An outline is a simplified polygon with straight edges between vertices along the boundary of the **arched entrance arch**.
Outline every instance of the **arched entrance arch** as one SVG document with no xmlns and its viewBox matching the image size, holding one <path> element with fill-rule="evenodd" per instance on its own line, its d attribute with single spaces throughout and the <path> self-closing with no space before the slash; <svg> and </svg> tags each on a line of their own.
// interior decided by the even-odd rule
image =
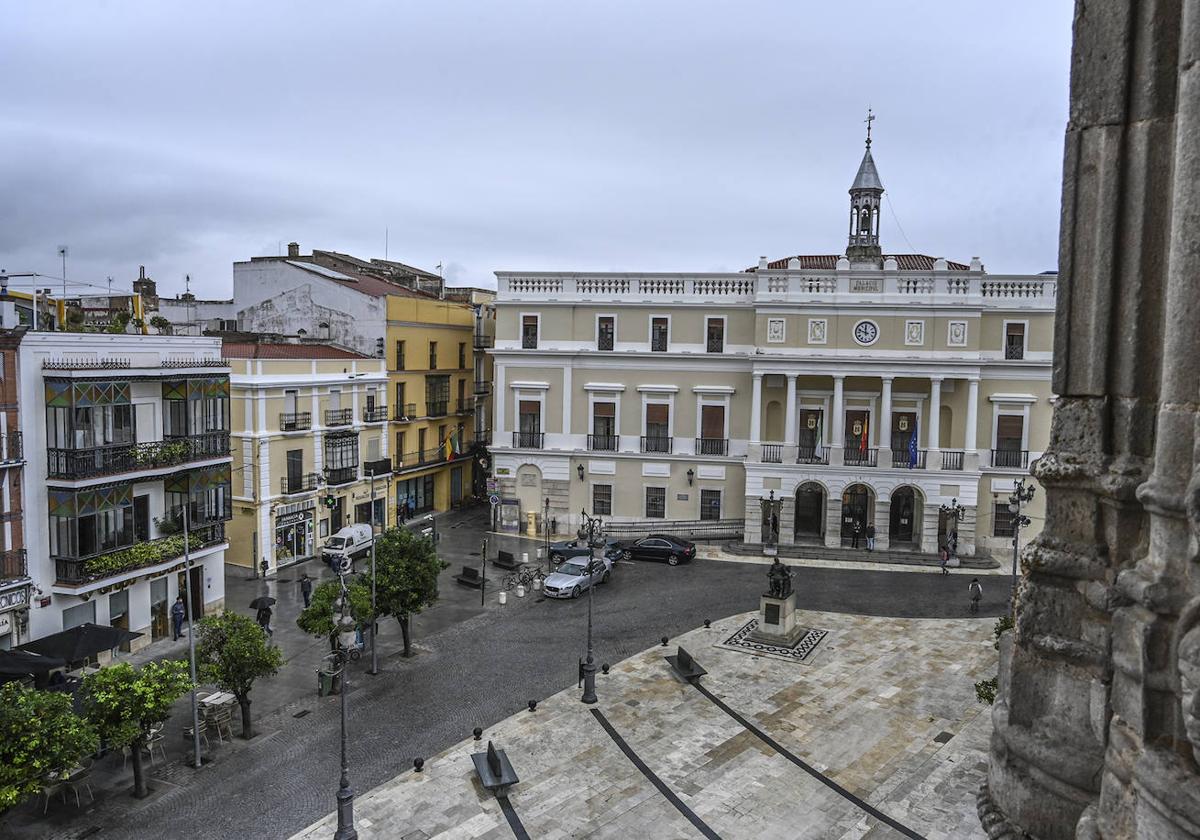
<svg viewBox="0 0 1200 840">
<path fill-rule="evenodd" d="M 924 498 L 918 489 L 907 485 L 896 488 L 892 493 L 890 501 L 889 542 L 890 547 L 916 548 L 920 546 L 923 527 L 923 514 Z"/>
<path fill-rule="evenodd" d="M 784 411 L 782 403 L 776 400 L 767 402 L 765 413 L 765 426 L 763 439 L 767 441 L 783 441 L 784 435 Z"/>
<path fill-rule="evenodd" d="M 822 541 L 825 528 L 826 495 L 824 487 L 816 482 L 805 482 L 797 488 L 794 501 L 794 537 L 796 542 L 813 541 Z"/>
<path fill-rule="evenodd" d="M 865 547 L 865 533 L 867 525 L 874 523 L 875 494 L 867 485 L 855 483 L 846 487 L 842 494 L 841 515 L 841 545 L 852 546 L 857 542 L 859 547 Z M 855 525 L 857 525 L 857 541 L 855 537 Z"/>
<path fill-rule="evenodd" d="M 540 514 L 543 508 L 542 473 L 541 469 L 533 464 L 522 464 L 517 471 L 517 497 L 520 503 L 522 522 L 520 527 L 524 527 L 524 518 L 527 511 L 536 511 Z"/>
</svg>

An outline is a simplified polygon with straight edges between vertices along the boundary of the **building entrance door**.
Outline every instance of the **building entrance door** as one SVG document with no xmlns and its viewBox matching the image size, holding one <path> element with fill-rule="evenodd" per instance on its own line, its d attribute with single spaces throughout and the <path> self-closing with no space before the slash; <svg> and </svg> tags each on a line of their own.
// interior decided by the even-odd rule
<svg viewBox="0 0 1200 840">
<path fill-rule="evenodd" d="M 191 584 L 190 588 L 191 602 L 191 613 L 195 622 L 204 616 L 203 568 L 199 566 L 193 566 L 191 570 Z M 184 595 L 186 603 L 189 591 L 186 571 L 182 571 L 178 573 L 177 585 L 179 594 Z"/>
<path fill-rule="evenodd" d="M 811 482 L 800 486 L 797 491 L 795 501 L 794 531 L 796 540 L 809 539 L 818 539 L 823 538 L 825 509 L 825 496 L 824 489 L 819 485 Z"/>
<path fill-rule="evenodd" d="M 872 510 L 872 494 L 869 488 L 860 484 L 850 485 L 843 493 L 841 515 L 841 542 L 843 546 L 853 546 L 856 541 L 859 547 L 865 546 L 865 530 L 867 525 L 873 521 Z M 855 540 L 855 527 L 856 523 L 858 527 L 857 540 Z"/>
<path fill-rule="evenodd" d="M 898 489 L 892 494 L 890 510 L 889 537 L 891 544 L 903 543 L 912 544 L 914 540 L 915 506 L 915 494 L 911 487 L 903 487 Z"/>
</svg>

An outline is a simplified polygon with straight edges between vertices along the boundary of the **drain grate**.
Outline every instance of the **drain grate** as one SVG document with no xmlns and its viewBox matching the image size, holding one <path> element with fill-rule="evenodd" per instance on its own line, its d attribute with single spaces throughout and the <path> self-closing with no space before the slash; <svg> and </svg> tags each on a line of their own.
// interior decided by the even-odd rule
<svg viewBox="0 0 1200 840">
<path fill-rule="evenodd" d="M 941 731 L 934 739 L 935 742 L 944 744 L 948 742 L 953 738 L 953 734 L 946 731 Z"/>
<path fill-rule="evenodd" d="M 311 710 L 305 709 L 293 714 L 293 718 L 302 718 L 310 714 Z"/>
</svg>

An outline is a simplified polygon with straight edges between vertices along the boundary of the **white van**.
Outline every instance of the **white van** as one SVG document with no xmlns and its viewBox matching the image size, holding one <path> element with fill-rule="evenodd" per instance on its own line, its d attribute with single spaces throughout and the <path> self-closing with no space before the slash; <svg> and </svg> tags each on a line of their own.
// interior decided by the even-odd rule
<svg viewBox="0 0 1200 840">
<path fill-rule="evenodd" d="M 367 524 L 354 524 L 343 527 L 335 534 L 327 539 L 322 548 L 322 559 L 327 563 L 337 560 L 343 569 L 350 569 L 353 560 L 365 556 L 368 552 L 373 540 L 372 528 Z"/>
</svg>

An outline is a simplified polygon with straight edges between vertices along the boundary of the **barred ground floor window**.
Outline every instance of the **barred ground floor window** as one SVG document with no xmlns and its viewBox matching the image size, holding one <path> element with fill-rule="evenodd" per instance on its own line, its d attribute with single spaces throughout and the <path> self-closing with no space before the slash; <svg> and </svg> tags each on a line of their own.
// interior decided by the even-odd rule
<svg viewBox="0 0 1200 840">
<path fill-rule="evenodd" d="M 593 485 L 592 498 L 592 513 L 596 516 L 612 516 L 612 486 L 607 484 L 597 484 Z"/>
<path fill-rule="evenodd" d="M 666 489 L 659 487 L 647 487 L 645 501 L 645 514 L 646 518 L 666 519 Z"/>
</svg>

